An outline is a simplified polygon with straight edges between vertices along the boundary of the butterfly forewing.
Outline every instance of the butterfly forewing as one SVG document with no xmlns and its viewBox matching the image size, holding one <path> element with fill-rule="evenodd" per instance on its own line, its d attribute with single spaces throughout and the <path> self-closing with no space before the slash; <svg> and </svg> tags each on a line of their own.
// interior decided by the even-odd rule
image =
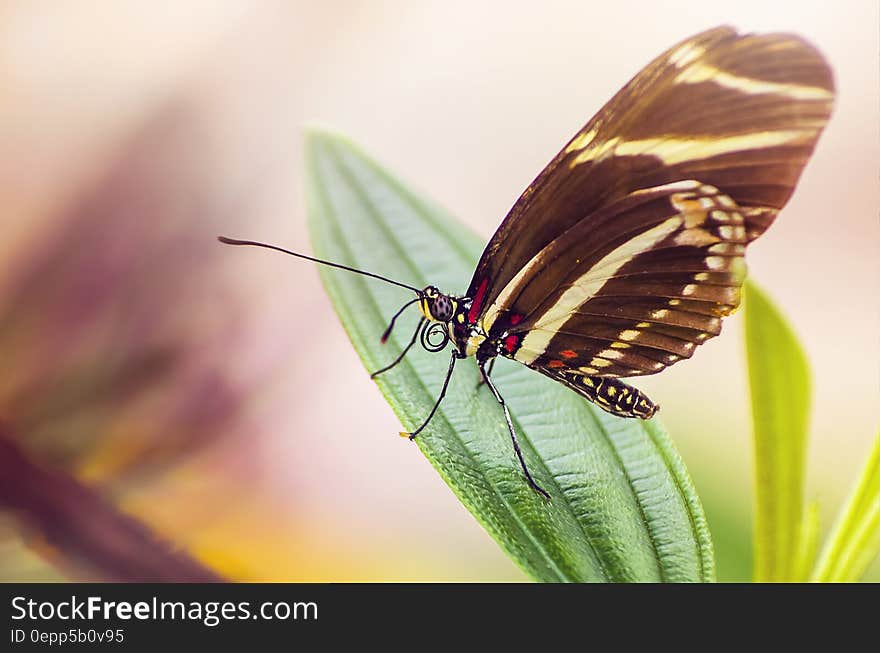
<svg viewBox="0 0 880 653">
<path fill-rule="evenodd" d="M 505 342 L 502 353 L 540 370 L 611 377 L 650 374 L 691 355 L 697 345 L 720 332 L 720 319 L 738 307 L 746 245 L 764 231 L 789 198 L 829 116 L 834 95 L 830 67 L 812 46 L 795 36 L 781 34 L 740 36 L 729 28 L 717 28 L 671 48 L 640 72 L 571 140 L 521 196 L 485 250 L 469 288 L 472 321 L 480 320 L 490 337 Z"/>
</svg>

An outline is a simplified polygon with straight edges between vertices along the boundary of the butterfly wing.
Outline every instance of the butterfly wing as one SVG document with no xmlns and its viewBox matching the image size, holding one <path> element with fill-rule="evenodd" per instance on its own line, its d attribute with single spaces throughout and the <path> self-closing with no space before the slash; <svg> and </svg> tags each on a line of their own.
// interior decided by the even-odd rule
<svg viewBox="0 0 880 653">
<path fill-rule="evenodd" d="M 510 283 L 513 312 L 485 315 L 493 330 L 503 329 L 513 346 L 504 353 L 529 366 L 561 369 L 587 375 L 626 376 L 650 374 L 692 354 L 695 346 L 720 332 L 721 318 L 737 308 L 745 267 L 743 258 L 746 244 L 745 220 L 732 199 L 717 189 L 692 179 L 637 191 L 594 215 L 591 221 L 578 224 L 545 248 L 539 257 L 542 272 L 531 273 L 527 267 Z M 613 223 L 617 238 L 608 239 L 606 224 Z"/>
<path fill-rule="evenodd" d="M 626 376 L 654 373 L 691 354 L 696 345 L 720 332 L 720 319 L 736 308 L 745 271 L 743 257 L 746 245 L 762 233 L 789 198 L 829 116 L 833 98 L 833 79 L 827 63 L 811 45 L 791 34 L 741 35 L 725 27 L 702 33 L 670 49 L 642 70 L 571 140 L 521 196 L 487 246 L 467 293 L 473 299 L 469 318 L 480 321 L 491 338 L 505 343 L 502 353 L 531 366 L 589 375 Z"/>
</svg>

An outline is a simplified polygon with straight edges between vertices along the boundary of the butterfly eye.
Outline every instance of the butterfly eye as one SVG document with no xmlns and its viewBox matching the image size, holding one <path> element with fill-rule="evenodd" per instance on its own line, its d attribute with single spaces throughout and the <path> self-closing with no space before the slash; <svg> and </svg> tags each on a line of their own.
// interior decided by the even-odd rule
<svg viewBox="0 0 880 653">
<path fill-rule="evenodd" d="M 435 299 L 431 305 L 431 314 L 438 322 L 447 322 L 452 318 L 454 311 L 452 301 L 448 296 L 441 295 Z"/>
</svg>

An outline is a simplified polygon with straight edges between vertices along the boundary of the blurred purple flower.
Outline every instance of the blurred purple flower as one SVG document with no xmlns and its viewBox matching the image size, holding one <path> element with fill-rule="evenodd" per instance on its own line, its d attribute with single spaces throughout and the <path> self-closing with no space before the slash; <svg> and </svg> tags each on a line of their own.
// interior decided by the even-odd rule
<svg viewBox="0 0 880 653">
<path fill-rule="evenodd" d="M 79 576 L 117 580 L 197 580 L 217 577 L 186 554 L 161 545 L 145 525 L 115 508 L 111 497 L 125 486 L 154 479 L 193 453 L 250 428 L 246 413 L 249 399 L 265 374 L 248 370 L 244 360 L 252 330 L 243 316 L 241 288 L 222 267 L 223 252 L 214 239 L 249 197 L 234 197 L 200 173 L 205 159 L 194 122 L 183 107 L 176 106 L 152 121 L 122 152 L 103 178 L 69 207 L 28 248 L 0 266 L 0 509 L 12 509 L 25 532 L 38 536 Z"/>
</svg>

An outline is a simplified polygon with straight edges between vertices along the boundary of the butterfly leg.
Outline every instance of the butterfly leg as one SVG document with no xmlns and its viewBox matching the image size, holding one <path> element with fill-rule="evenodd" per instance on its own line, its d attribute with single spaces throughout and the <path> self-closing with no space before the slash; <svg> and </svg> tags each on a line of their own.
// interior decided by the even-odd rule
<svg viewBox="0 0 880 653">
<path fill-rule="evenodd" d="M 412 441 L 426 427 L 433 417 L 445 395 L 453 372 L 456 360 L 461 358 L 461 354 L 455 349 L 452 353 L 448 369 L 440 394 L 428 416 L 421 425 L 417 429 L 410 433 L 406 432 L 400 432 L 401 437 L 407 437 Z"/>
<path fill-rule="evenodd" d="M 494 365 L 496 359 L 494 357 L 489 360 L 488 369 L 484 370 L 483 366 L 479 366 L 480 375 L 480 379 L 477 384 L 477 389 L 479 389 L 482 385 L 486 384 L 489 376 L 491 375 Z"/>
<path fill-rule="evenodd" d="M 393 368 L 403 359 L 414 344 L 421 328 L 425 320 L 424 316 L 420 320 L 408 344 L 395 359 L 394 361 L 385 367 L 378 370 L 370 375 L 370 378 L 374 378 L 379 375 Z"/>
<path fill-rule="evenodd" d="M 526 464 L 516 437 L 515 431 L 508 408 L 504 400 L 492 382 L 487 372 L 484 368 L 486 361 L 480 361 L 479 365 L 482 375 L 482 377 L 503 409 L 507 425 L 516 455 L 523 471 L 531 488 L 549 500 L 551 496 L 541 487 L 536 482 L 529 471 Z"/>
</svg>

